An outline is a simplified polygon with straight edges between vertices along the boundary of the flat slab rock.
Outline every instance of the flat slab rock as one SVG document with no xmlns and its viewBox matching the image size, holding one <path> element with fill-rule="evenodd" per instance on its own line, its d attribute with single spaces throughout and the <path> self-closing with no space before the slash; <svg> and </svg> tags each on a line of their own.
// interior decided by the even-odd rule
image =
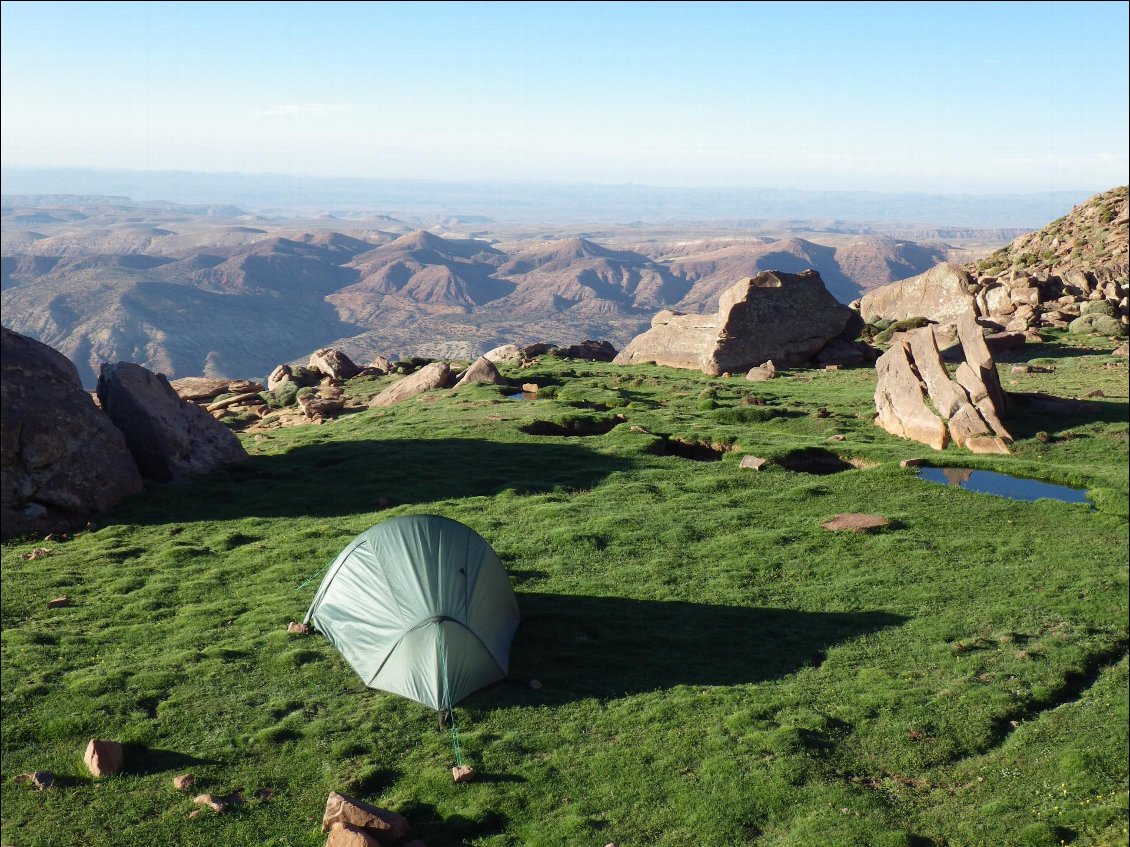
<svg viewBox="0 0 1130 847">
<path fill-rule="evenodd" d="M 862 533 L 876 530 L 888 526 L 891 522 L 884 516 L 858 513 L 843 513 L 835 516 L 830 520 L 821 525 L 826 531 L 848 531 L 856 533 Z"/>
</svg>

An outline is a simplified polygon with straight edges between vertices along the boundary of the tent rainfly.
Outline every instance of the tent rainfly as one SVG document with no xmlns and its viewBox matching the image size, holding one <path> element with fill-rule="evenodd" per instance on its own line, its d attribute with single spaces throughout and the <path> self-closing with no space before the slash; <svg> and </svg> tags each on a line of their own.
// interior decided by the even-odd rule
<svg viewBox="0 0 1130 847">
<path fill-rule="evenodd" d="M 507 676 L 510 646 L 521 616 L 506 573 L 493 549 L 481 536 L 459 522 L 433 515 L 395 517 L 368 529 L 351 541 L 332 563 L 305 618 L 330 640 L 367 686 L 403 696 L 437 710 L 448 710 L 471 692 Z"/>
</svg>

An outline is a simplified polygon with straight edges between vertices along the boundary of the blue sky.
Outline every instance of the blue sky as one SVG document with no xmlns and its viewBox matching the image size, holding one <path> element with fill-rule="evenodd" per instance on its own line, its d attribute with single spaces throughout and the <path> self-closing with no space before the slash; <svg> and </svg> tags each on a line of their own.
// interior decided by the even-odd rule
<svg viewBox="0 0 1130 847">
<path fill-rule="evenodd" d="M 1128 16 L 1126 3 L 627 4 L 79 3 L 4 2 L 2 8 L 0 151 L 4 165 L 44 165 L 409 178 L 555 180 L 605 183 L 917 191 L 1103 190 L 1128 180 Z"/>
</svg>

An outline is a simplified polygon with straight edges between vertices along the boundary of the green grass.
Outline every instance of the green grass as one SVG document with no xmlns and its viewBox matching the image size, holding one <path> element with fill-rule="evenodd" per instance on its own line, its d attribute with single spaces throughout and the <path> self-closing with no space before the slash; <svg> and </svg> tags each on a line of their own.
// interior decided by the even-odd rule
<svg viewBox="0 0 1130 847">
<path fill-rule="evenodd" d="M 3 843 L 17 845 L 321 845 L 320 813 L 329 790 L 343 791 L 402 812 L 429 845 L 957 845 L 1127 844 L 1127 370 L 1103 348 L 1062 335 L 1039 350 L 1040 372 L 1001 375 L 1010 391 L 1080 396 L 1097 387 L 1107 394 L 1051 416 L 1021 403 L 1011 421 L 1019 440 L 1011 457 L 942 453 L 888 435 L 872 425 L 872 370 L 795 371 L 765 384 L 664 369 L 547 360 L 510 378 L 554 387 L 555 399 L 512 401 L 485 385 L 245 441 L 251 461 L 184 485 L 154 486 L 101 520 L 98 529 L 59 543 L 28 540 L 3 547 Z M 455 709 L 465 756 L 483 776 L 467 786 L 451 783 L 451 742 L 424 707 L 363 686 L 324 638 L 289 636 L 286 621 L 301 618 L 318 585 L 309 580 L 356 534 L 379 520 L 406 513 L 438 513 L 466 523 L 492 542 L 510 574 L 524 616 L 512 652 L 511 679 L 477 693 Z M 938 463 L 992 469 L 1088 488 L 1098 508 L 1005 500 L 922 482 L 898 460 L 927 455 Z M 825 448 L 864 467 L 822 477 L 771 465 L 759 472 L 738 469 L 742 454 L 781 458 L 801 448 Z M 171 777 L 194 772 L 199 792 L 242 792 L 249 801 L 228 814 L 188 817 L 192 798 L 172 790 Z M 94 782 L 80 758 L 92 735 L 129 743 L 126 773 Z M 819 524 L 838 512 L 883 513 L 892 526 L 874 535 L 829 534 Z M 692 461 L 661 448 L 669 439 L 717 448 L 721 461 Z M 42 794 L 12 777 L 34 769 L 56 772 L 62 784 Z M 615 422 L 603 436 L 532 435 L 549 429 Z M 388 380 L 365 380 L 349 387 L 358 396 L 374 395 Z M 19 556 L 43 545 L 55 555 L 27 562 Z M 74 605 L 48 611 L 46 600 L 66 594 Z"/>
</svg>

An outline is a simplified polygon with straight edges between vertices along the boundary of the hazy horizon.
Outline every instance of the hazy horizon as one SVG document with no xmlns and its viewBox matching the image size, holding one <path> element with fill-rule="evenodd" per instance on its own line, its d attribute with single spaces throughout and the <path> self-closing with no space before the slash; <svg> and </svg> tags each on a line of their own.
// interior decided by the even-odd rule
<svg viewBox="0 0 1130 847">
<path fill-rule="evenodd" d="M 1123 3 L 767 4 L 658 4 L 646 8 L 630 4 L 226 4 L 20 3 L 2 5 L 2 159 L 5 167 L 118 169 L 335 178 L 727 188 L 987 194 L 1059 191 L 1097 192 L 1127 181 L 1128 19 Z"/>
</svg>

